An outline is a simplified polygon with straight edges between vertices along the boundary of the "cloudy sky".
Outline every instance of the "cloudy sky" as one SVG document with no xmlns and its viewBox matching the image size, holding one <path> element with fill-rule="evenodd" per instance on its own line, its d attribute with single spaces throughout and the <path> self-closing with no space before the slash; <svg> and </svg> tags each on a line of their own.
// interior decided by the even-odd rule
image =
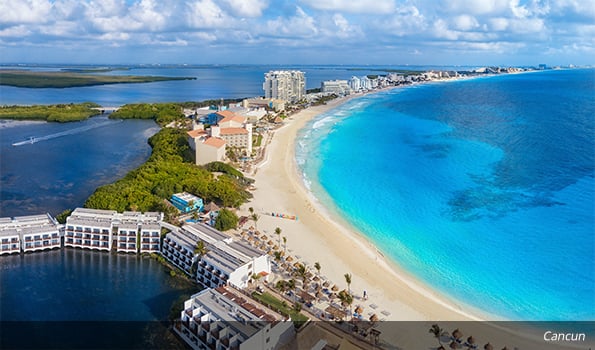
<svg viewBox="0 0 595 350">
<path fill-rule="evenodd" d="M 0 0 L 0 63 L 170 63 L 206 64 L 217 63 L 344 64 L 460 64 L 480 65 L 595 64 L 595 5 L 592 0 L 178 0 Z"/>
</svg>

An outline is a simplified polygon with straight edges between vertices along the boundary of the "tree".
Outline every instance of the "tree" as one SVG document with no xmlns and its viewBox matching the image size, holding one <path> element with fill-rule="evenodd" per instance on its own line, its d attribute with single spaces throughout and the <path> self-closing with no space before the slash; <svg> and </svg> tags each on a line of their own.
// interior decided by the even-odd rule
<svg viewBox="0 0 595 350">
<path fill-rule="evenodd" d="M 351 294 L 350 287 L 350 285 L 352 281 L 352 275 L 348 273 L 344 274 L 345 280 L 348 286 L 348 290 L 349 294 Z"/>
<path fill-rule="evenodd" d="M 429 330 L 429 333 L 432 333 L 439 342 L 440 346 L 442 344 L 440 338 L 443 333 L 444 332 L 442 328 L 440 328 L 438 324 L 433 324 Z"/>
<path fill-rule="evenodd" d="M 283 239 L 284 247 L 284 253 L 286 253 L 286 247 L 287 249 L 286 245 L 287 241 L 287 237 L 285 236 L 283 236 L 282 239 Z"/>
<path fill-rule="evenodd" d="M 201 257 L 207 254 L 208 250 L 204 242 L 205 241 L 199 240 L 193 252 Z"/>
<path fill-rule="evenodd" d="M 250 207 L 248 208 L 250 215 L 254 214 L 254 208 L 252 207 Z"/>
<path fill-rule="evenodd" d="M 263 275 L 257 274 L 252 274 L 251 279 L 251 280 L 255 282 L 256 286 L 258 286 L 258 282 L 262 276 Z"/>
<path fill-rule="evenodd" d="M 251 216 L 251 218 L 254 222 L 255 227 L 257 230 L 257 222 L 259 219 L 259 215 L 255 213 L 254 212 Z"/>
<path fill-rule="evenodd" d="M 294 295 L 294 300 L 295 298 L 295 293 L 293 293 L 296 287 L 296 282 L 292 277 L 287 283 L 287 287 Z"/>
<path fill-rule="evenodd" d="M 294 312 L 299 313 L 301 311 L 302 307 L 301 303 L 297 302 L 295 302 L 293 306 L 293 311 L 296 311 Z"/>
<path fill-rule="evenodd" d="M 320 274 L 321 266 L 319 262 L 315 262 L 314 266 L 317 271 L 317 274 L 320 278 Z"/>
<path fill-rule="evenodd" d="M 280 237 L 282 230 L 278 227 L 276 227 L 274 233 L 275 231 L 275 235 L 276 233 L 278 237 L 278 243 L 279 247 L 281 245 L 280 240 L 281 242 L 281 235 Z"/>
<path fill-rule="evenodd" d="M 348 312 L 349 316 L 351 313 L 351 305 L 353 302 L 353 296 L 349 293 L 344 290 L 338 293 L 338 297 L 344 307 L 346 307 L 346 311 L 347 311 L 347 307 L 349 307 Z"/>
<path fill-rule="evenodd" d="M 278 251 L 275 251 L 274 254 L 274 260 L 278 262 L 281 261 L 282 256 L 282 252 Z"/>
<path fill-rule="evenodd" d="M 302 285 L 305 291 L 306 290 L 307 290 L 306 286 L 307 280 L 307 271 L 306 267 L 302 264 L 300 264 L 296 267 L 295 274 L 296 276 L 302 279 Z"/>
<path fill-rule="evenodd" d="M 225 209 L 221 209 L 216 219 L 215 223 L 215 227 L 217 230 L 224 231 L 237 227 L 238 223 L 238 219 L 237 215 L 229 210 Z"/>
</svg>

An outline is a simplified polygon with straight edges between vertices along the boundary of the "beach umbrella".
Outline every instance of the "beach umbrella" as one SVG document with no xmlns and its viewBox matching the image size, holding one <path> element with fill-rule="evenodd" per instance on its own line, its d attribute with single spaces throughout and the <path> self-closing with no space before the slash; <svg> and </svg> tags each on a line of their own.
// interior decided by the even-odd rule
<svg viewBox="0 0 595 350">
<path fill-rule="evenodd" d="M 254 240 L 254 237 L 250 236 L 246 239 L 250 242 Z"/>
<path fill-rule="evenodd" d="M 445 346 L 441 346 L 436 349 L 438 350 L 447 350 L 443 347 Z"/>
<path fill-rule="evenodd" d="M 267 243 L 267 245 L 271 245 L 270 246 L 274 245 L 274 242 L 271 240 L 270 239 Z"/>
<path fill-rule="evenodd" d="M 249 231 L 254 231 L 255 229 L 255 227 L 254 226 L 250 226 L 249 229 Z"/>
<path fill-rule="evenodd" d="M 297 268 L 301 266 L 301 263 L 300 262 L 296 262 L 292 265 Z"/>
<path fill-rule="evenodd" d="M 290 262 L 294 260 L 292 256 L 288 256 L 286 259 L 286 261 Z"/>
<path fill-rule="evenodd" d="M 484 350 L 493 350 L 493 346 L 489 343 L 488 343 L 484 345 Z"/>
<path fill-rule="evenodd" d="M 449 346 L 450 346 L 451 349 L 457 349 L 458 347 L 458 343 L 456 341 L 452 341 Z"/>
<path fill-rule="evenodd" d="M 501 349 L 503 350 L 507 350 L 509 349 L 505 346 L 505 347 Z"/>
<path fill-rule="evenodd" d="M 379 316 L 378 318 L 377 314 L 373 314 L 370 318 L 370 321 L 375 322 L 379 321 Z"/>
<path fill-rule="evenodd" d="M 265 235 L 264 235 L 260 237 L 263 241 L 265 241 L 269 238 Z"/>
<path fill-rule="evenodd" d="M 278 245 L 274 245 L 273 250 L 278 250 L 279 249 Z"/>
<path fill-rule="evenodd" d="M 474 344 L 475 344 L 475 338 L 474 340 L 473 336 L 471 336 L 467 338 L 467 343 L 471 345 Z"/>
<path fill-rule="evenodd" d="M 324 296 L 324 292 L 323 294 L 320 290 L 318 291 L 317 291 L 315 295 L 316 297 L 316 298 L 320 299 Z"/>
<path fill-rule="evenodd" d="M 255 236 L 259 236 L 260 234 L 260 232 L 259 231 L 255 231 L 254 234 Z"/>
<path fill-rule="evenodd" d="M 363 310 L 364 309 L 360 306 L 357 306 L 357 308 L 355 310 L 356 313 L 361 314 L 362 314 Z"/>
<path fill-rule="evenodd" d="M 337 294 L 335 293 L 331 293 L 330 295 L 329 293 L 329 298 L 331 301 L 336 298 L 337 298 Z"/>
<path fill-rule="evenodd" d="M 463 334 L 458 328 L 453 331 L 452 335 L 455 339 L 459 339 L 462 338 Z"/>
<path fill-rule="evenodd" d="M 312 273 L 308 271 L 306 274 L 306 276 L 309 280 L 310 279 L 314 276 L 313 275 Z"/>
<path fill-rule="evenodd" d="M 339 290 L 338 286 L 336 284 L 332 286 L 331 290 L 336 292 L 337 291 Z"/>
<path fill-rule="evenodd" d="M 323 287 L 324 287 L 328 288 L 330 284 L 328 281 L 324 281 L 323 283 Z"/>
<path fill-rule="evenodd" d="M 313 281 L 317 282 L 321 279 L 317 276 L 315 276 L 313 279 Z"/>
</svg>

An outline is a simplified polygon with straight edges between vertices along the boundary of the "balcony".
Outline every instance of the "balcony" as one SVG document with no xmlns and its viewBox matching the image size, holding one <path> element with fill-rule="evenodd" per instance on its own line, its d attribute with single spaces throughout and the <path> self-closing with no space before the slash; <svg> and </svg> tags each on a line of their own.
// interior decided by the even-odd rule
<svg viewBox="0 0 595 350">
<path fill-rule="evenodd" d="M 206 322 L 202 323 L 201 322 L 201 326 L 205 331 L 209 332 L 207 331 L 210 331 L 210 323 Z"/>
</svg>

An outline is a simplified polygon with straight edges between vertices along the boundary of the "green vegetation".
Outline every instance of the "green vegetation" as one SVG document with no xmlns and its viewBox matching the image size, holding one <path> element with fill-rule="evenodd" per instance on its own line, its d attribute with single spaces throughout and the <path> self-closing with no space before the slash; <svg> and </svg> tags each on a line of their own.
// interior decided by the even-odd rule
<svg viewBox="0 0 595 350">
<path fill-rule="evenodd" d="M 0 85 L 4 85 L 28 88 L 64 88 L 123 83 L 144 83 L 160 81 L 197 79 L 193 77 L 176 77 L 154 76 L 103 75 L 83 74 L 75 72 L 47 72 L 16 70 L 0 70 Z"/>
<path fill-rule="evenodd" d="M 206 169 L 212 172 L 219 172 L 224 173 L 237 178 L 242 178 L 244 177 L 242 173 L 228 164 L 222 162 L 216 161 L 217 162 L 212 162 L 205 165 Z"/>
<path fill-rule="evenodd" d="M 261 134 L 257 134 L 255 138 L 253 140 L 253 147 L 260 147 L 262 143 L 263 136 Z"/>
<path fill-rule="evenodd" d="M 4 106 L 0 107 L 0 119 L 31 120 L 39 120 L 61 122 L 80 121 L 101 113 L 98 109 L 93 109 L 101 106 L 93 103 L 87 102 L 88 103 L 72 104 L 39 105 L 29 106 Z"/>
<path fill-rule="evenodd" d="M 183 119 L 184 117 L 181 106 L 179 104 L 171 103 L 155 103 L 153 104 L 145 103 L 139 104 L 127 104 L 110 114 L 110 118 L 119 119 L 154 119 L 159 125 L 164 126 L 173 121 L 179 119 Z"/>
<path fill-rule="evenodd" d="M 335 94 L 331 94 L 329 95 L 320 97 L 315 101 L 310 104 L 314 106 L 319 105 L 323 105 L 327 102 L 337 98 L 338 96 Z"/>
<path fill-rule="evenodd" d="M 61 224 L 65 224 L 68 217 L 72 212 L 74 210 L 70 209 L 67 209 L 65 210 L 56 216 L 56 220 Z"/>
<path fill-rule="evenodd" d="M 255 300 L 259 301 L 265 305 L 278 312 L 286 316 L 289 316 L 294 323 L 295 324 L 300 324 L 308 320 L 306 316 L 297 311 L 297 307 L 289 308 L 286 303 L 281 301 L 274 296 L 269 293 L 265 292 L 263 293 L 253 292 L 252 296 Z"/>
<path fill-rule="evenodd" d="M 152 154 L 145 164 L 130 172 L 123 178 L 114 183 L 99 187 L 87 200 L 84 206 L 90 208 L 116 210 L 120 212 L 127 210 L 143 211 L 163 211 L 169 219 L 177 214 L 177 210 L 167 203 L 172 194 L 184 191 L 192 193 L 202 198 L 207 202 L 212 201 L 223 207 L 237 207 L 249 198 L 249 194 L 241 184 L 239 180 L 226 174 L 216 177 L 203 167 L 196 166 L 192 160 L 193 156 L 188 144 L 184 130 L 169 128 L 164 128 L 148 140 L 153 149 Z"/>
<path fill-rule="evenodd" d="M 217 230 L 222 231 L 226 231 L 237 227 L 238 221 L 239 219 L 236 214 L 226 209 L 221 209 L 215 221 L 215 225 L 214 226 Z"/>
</svg>

